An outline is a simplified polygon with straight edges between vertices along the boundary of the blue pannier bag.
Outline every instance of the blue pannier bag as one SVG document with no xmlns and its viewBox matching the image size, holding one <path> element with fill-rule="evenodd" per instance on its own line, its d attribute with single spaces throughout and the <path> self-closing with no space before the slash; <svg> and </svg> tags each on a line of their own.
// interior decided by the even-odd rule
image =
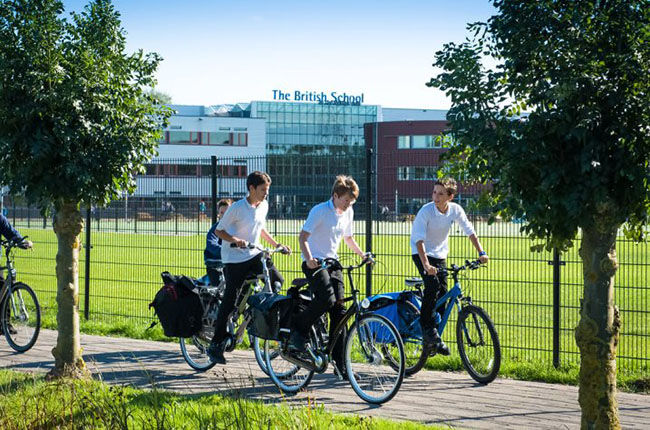
<svg viewBox="0 0 650 430">
<path fill-rule="evenodd" d="M 421 338 L 421 329 L 419 321 L 419 312 L 421 305 L 421 300 L 418 295 L 411 291 L 404 291 L 402 292 L 388 293 L 375 295 L 368 298 L 371 303 L 368 310 L 385 317 L 396 327 L 404 341 L 409 338 Z M 389 333 L 374 333 L 378 342 L 387 342 L 391 340 Z M 374 330 L 380 330 L 378 325 Z M 413 307 L 418 310 L 416 313 Z M 412 306 L 406 303 L 412 304 Z"/>
</svg>

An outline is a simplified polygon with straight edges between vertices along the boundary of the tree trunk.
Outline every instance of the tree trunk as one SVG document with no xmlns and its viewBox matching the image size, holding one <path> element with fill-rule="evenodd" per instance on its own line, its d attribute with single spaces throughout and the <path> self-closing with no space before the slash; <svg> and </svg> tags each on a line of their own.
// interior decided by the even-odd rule
<svg viewBox="0 0 650 430">
<path fill-rule="evenodd" d="M 57 320 L 58 332 L 57 343 L 52 352 L 55 359 L 55 368 L 48 374 L 48 378 L 67 377 L 83 377 L 88 375 L 81 353 L 79 325 L 79 289 L 78 285 L 79 271 L 80 234 L 83 228 L 83 219 L 79 210 L 79 203 L 67 201 L 59 208 L 55 216 L 54 228 L 58 241 L 58 249 L 56 257 L 57 292 Z"/>
<path fill-rule="evenodd" d="M 580 351 L 581 359 L 579 382 L 579 401 L 582 413 L 581 424 L 582 429 L 620 429 L 616 396 L 616 359 L 620 322 L 618 308 L 614 306 L 614 276 L 618 267 L 615 248 L 618 227 L 609 225 L 605 227 L 600 226 L 583 229 L 580 253 L 583 263 L 584 285 L 584 297 L 581 304 L 580 321 L 575 332 L 576 341 Z"/>
</svg>

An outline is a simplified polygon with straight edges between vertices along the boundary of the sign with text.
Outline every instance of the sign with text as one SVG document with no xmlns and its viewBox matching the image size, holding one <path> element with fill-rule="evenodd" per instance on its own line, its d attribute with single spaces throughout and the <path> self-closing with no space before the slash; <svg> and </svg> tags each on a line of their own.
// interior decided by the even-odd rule
<svg viewBox="0 0 650 430">
<path fill-rule="evenodd" d="M 306 102 L 315 102 L 321 104 L 361 105 L 364 101 L 364 93 L 357 95 L 351 95 L 344 92 L 340 93 L 333 91 L 328 94 L 324 92 L 310 91 L 301 91 L 297 90 L 293 91 L 287 91 L 275 89 L 273 91 L 273 100 L 283 101 Z"/>
</svg>

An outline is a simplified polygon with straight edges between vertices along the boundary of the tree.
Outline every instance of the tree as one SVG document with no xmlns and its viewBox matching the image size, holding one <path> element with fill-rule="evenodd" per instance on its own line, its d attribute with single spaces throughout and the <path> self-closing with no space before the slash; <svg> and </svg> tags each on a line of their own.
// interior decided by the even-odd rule
<svg viewBox="0 0 650 430">
<path fill-rule="evenodd" d="M 616 358 L 620 321 L 618 310 L 614 305 L 614 278 L 617 268 L 615 241 L 620 227 L 635 240 L 642 240 L 650 203 L 650 12 L 646 0 L 531 0 L 493 1 L 498 13 L 486 22 L 469 24 L 473 37 L 460 44 L 448 43 L 436 54 L 434 65 L 442 70 L 428 85 L 445 91 L 454 106 L 448 111 L 449 133 L 453 140 L 448 156 L 455 172 L 463 172 L 476 181 L 492 185 L 488 198 L 494 214 L 527 219 L 522 231 L 537 242 L 536 249 L 567 248 L 579 239 L 584 278 L 584 292 L 575 337 L 581 356 L 579 399 L 583 428 L 619 428 L 616 398 Z"/>
<path fill-rule="evenodd" d="M 72 13 L 69 21 L 63 17 L 62 2 L 54 0 L 16 0 L 0 2 L 0 155 L 0 182 L 9 186 L 11 192 L 22 192 L 31 203 L 36 203 L 43 211 L 52 205 L 56 211 L 54 227 L 58 242 L 56 261 L 58 338 L 53 353 L 56 365 L 50 376 L 77 376 L 86 373 L 80 347 L 78 304 L 78 260 L 83 222 L 79 207 L 105 204 L 118 196 L 122 190 L 134 190 L 134 176 L 155 153 L 161 130 L 170 113 L 142 90 L 155 84 L 153 75 L 161 58 L 155 53 L 145 54 L 141 51 L 129 55 L 125 54 L 125 38 L 118 13 L 109 0 L 94 0 L 80 14 Z"/>
<path fill-rule="evenodd" d="M 165 105 L 169 105 L 173 103 L 171 95 L 168 94 L 155 88 L 151 88 L 147 90 L 146 89 L 145 94 L 151 97 L 159 103 Z"/>
</svg>

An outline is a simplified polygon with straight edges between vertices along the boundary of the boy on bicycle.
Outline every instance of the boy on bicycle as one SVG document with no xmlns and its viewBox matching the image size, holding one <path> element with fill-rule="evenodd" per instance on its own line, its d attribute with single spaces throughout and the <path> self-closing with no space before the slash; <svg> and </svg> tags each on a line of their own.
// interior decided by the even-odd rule
<svg viewBox="0 0 650 430">
<path fill-rule="evenodd" d="M 222 272 L 221 270 L 223 266 L 221 255 L 221 251 L 222 239 L 218 238 L 215 232 L 217 228 L 219 220 L 223 218 L 223 216 L 232 203 L 232 199 L 222 199 L 217 202 L 217 222 L 209 230 L 206 237 L 206 246 L 204 252 L 204 261 L 206 268 L 206 272 L 210 281 L 210 285 L 217 286 L 221 283 Z"/>
<path fill-rule="evenodd" d="M 488 259 L 487 253 L 483 249 L 473 228 L 461 206 L 451 201 L 457 192 L 457 186 L 455 180 L 450 177 L 435 181 L 432 196 L 432 202 L 425 204 L 418 212 L 413 223 L 410 241 L 412 258 L 419 272 L 422 276 L 425 287 L 422 301 L 420 319 L 424 344 L 433 347 L 439 353 L 443 355 L 450 355 L 449 349 L 442 340 L 438 333 L 433 311 L 433 307 L 437 300 L 447 292 L 447 276 L 443 273 L 438 273 L 439 268 L 446 268 L 446 259 L 449 252 L 448 238 L 451 226 L 454 221 L 461 227 L 478 253 L 480 262 L 487 263 Z M 445 306 L 443 303 L 437 310 L 440 315 L 444 314 Z"/>
<path fill-rule="evenodd" d="M 227 344 L 226 333 L 227 320 L 235 306 L 235 301 L 245 279 L 250 275 L 257 275 L 263 273 L 262 254 L 260 250 L 245 248 L 247 242 L 253 244 L 259 244 L 261 236 L 274 247 L 282 246 L 288 254 L 291 250 L 287 247 L 280 244 L 269 234 L 265 227 L 268 205 L 266 200 L 271 182 L 269 175 L 263 172 L 255 171 L 248 175 L 246 184 L 248 191 L 248 196 L 232 204 L 219 222 L 215 231 L 216 236 L 225 242 L 221 252 L 226 282 L 224 296 L 219 308 L 215 324 L 215 334 L 206 352 L 215 363 L 226 364 L 224 353 Z M 271 285 L 281 285 L 284 281 L 277 268 L 269 260 L 268 267 L 270 274 Z M 237 247 L 231 247 L 232 243 Z"/>
<path fill-rule="evenodd" d="M 310 211 L 306 221 L 299 235 L 299 243 L 303 258 L 302 269 L 308 281 L 313 297 L 308 307 L 294 318 L 295 323 L 289 341 L 289 347 L 299 351 L 306 350 L 305 341 L 312 326 L 325 312 L 329 311 L 330 319 L 330 335 L 345 312 L 342 300 L 344 296 L 344 284 L 342 270 L 320 270 L 320 260 L 327 258 L 338 259 L 337 251 L 342 238 L 350 249 L 362 258 L 367 258 L 368 254 L 362 251 L 353 236 L 353 219 L 354 213 L 352 207 L 359 194 L 359 187 L 350 176 L 338 175 L 333 185 L 331 199 L 316 205 Z M 339 375 L 344 375 L 343 345 L 345 334 L 339 337 L 333 353 Z"/>
</svg>

